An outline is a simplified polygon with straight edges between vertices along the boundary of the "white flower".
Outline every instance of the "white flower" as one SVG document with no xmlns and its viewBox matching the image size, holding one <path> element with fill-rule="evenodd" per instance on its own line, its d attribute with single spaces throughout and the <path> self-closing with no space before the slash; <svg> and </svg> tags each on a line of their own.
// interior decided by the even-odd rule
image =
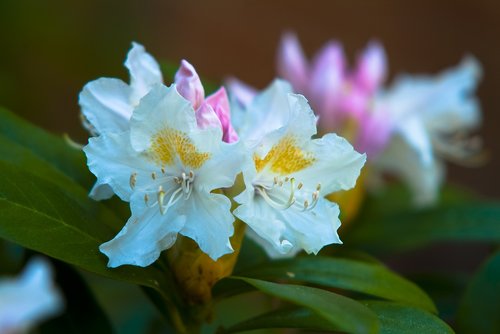
<svg viewBox="0 0 500 334">
<path fill-rule="evenodd" d="M 379 170 L 386 171 L 398 175 L 407 182 L 414 195 L 415 203 L 422 205 L 430 204 L 435 201 L 444 173 L 442 158 L 457 161 L 465 161 L 473 153 L 478 152 L 476 142 L 465 139 L 464 134 L 478 126 L 481 120 L 481 116 L 477 100 L 472 95 L 479 79 L 481 72 L 479 64 L 472 58 L 467 58 L 456 68 L 445 72 L 435 78 L 429 77 L 404 77 L 399 79 L 392 88 L 377 98 L 376 107 L 381 109 L 388 113 L 394 127 L 394 134 L 388 146 L 374 163 Z"/>
<path fill-rule="evenodd" d="M 0 280 L 0 333 L 24 333 L 41 321 L 58 313 L 62 310 L 63 304 L 61 296 L 54 285 L 51 271 L 49 265 L 41 259 L 33 259 L 27 266 L 19 278 L 4 278 Z"/>
<path fill-rule="evenodd" d="M 146 266 L 157 260 L 161 251 L 173 245 L 179 233 L 196 241 L 201 249 L 214 260 L 233 250 L 228 238 L 233 234 L 233 217 L 230 211 L 231 203 L 226 196 L 212 191 L 232 185 L 237 174 L 241 171 L 242 153 L 237 144 L 227 144 L 222 141 L 222 131 L 219 126 L 202 129 L 197 126 L 195 113 L 190 102 L 179 95 L 174 84 L 169 88 L 161 85 L 155 87 L 141 100 L 130 121 L 130 130 L 119 133 L 103 133 L 98 137 L 90 139 L 84 150 L 87 155 L 89 168 L 98 178 L 99 182 L 110 185 L 114 192 L 123 200 L 130 201 L 132 214 L 126 225 L 114 239 L 101 245 L 100 250 L 109 257 L 109 266 L 114 267 L 126 264 Z"/>
<path fill-rule="evenodd" d="M 79 96 L 79 102 L 84 119 L 84 124 L 89 131 L 95 135 L 105 132 L 121 132 L 127 130 L 129 126 L 129 122 L 133 109 L 139 102 L 142 97 L 147 94 L 154 85 L 163 83 L 162 76 L 159 65 L 151 55 L 145 51 L 144 47 L 137 43 L 132 43 L 132 48 L 128 53 L 125 65 L 129 71 L 130 75 L 130 86 L 120 79 L 110 78 L 101 78 L 86 84 Z M 109 186 L 97 182 L 94 186 L 90 193 L 91 197 L 97 200 L 105 199 L 111 197 L 113 193 Z"/>
<path fill-rule="evenodd" d="M 365 156 L 356 152 L 346 140 L 334 134 L 329 134 L 319 139 L 311 139 L 316 133 L 316 119 L 306 100 L 302 95 L 292 94 L 289 84 L 278 80 L 262 93 L 256 96 L 245 111 L 246 119 L 239 134 L 250 152 L 249 157 L 252 161 L 246 164 L 243 172 L 246 188 L 235 200 L 241 204 L 234 212 L 236 216 L 249 225 L 253 231 L 250 235 L 263 245 L 271 256 L 282 255 L 290 256 L 303 249 L 308 253 L 317 253 L 324 245 L 341 242 L 336 232 L 341 223 L 338 218 L 339 210 L 337 205 L 326 200 L 323 196 L 342 189 L 346 190 L 353 187 L 365 161 Z"/>
</svg>

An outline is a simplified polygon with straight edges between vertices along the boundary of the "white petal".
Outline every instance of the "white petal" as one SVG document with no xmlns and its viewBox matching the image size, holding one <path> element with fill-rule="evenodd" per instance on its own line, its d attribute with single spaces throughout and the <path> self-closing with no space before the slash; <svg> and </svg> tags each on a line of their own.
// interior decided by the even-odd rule
<svg viewBox="0 0 500 334">
<path fill-rule="evenodd" d="M 194 111 L 190 102 L 183 98 L 177 91 L 174 85 L 167 87 L 161 85 L 157 85 L 143 98 L 135 110 L 130 121 L 131 135 L 131 143 L 135 150 L 139 151 L 143 151 L 149 148 L 151 144 L 151 138 L 160 131 L 169 128 L 180 130 L 186 133 L 190 133 L 197 130 L 197 125 Z"/>
<path fill-rule="evenodd" d="M 399 124 L 396 133 L 400 135 L 402 139 L 406 141 L 408 145 L 407 149 L 413 150 L 417 155 L 416 159 L 420 160 L 420 163 L 426 166 L 429 166 L 433 164 L 434 157 L 430 134 L 422 120 L 416 116 L 414 117 L 409 117 Z M 393 161 L 393 163 L 398 163 L 398 161 Z"/>
<path fill-rule="evenodd" d="M 93 199 L 97 201 L 103 200 L 111 198 L 114 194 L 113 190 L 109 185 L 101 183 L 100 181 L 97 181 L 94 185 L 89 194 L 89 196 Z"/>
<path fill-rule="evenodd" d="M 318 202 L 312 210 L 303 211 L 292 208 L 287 210 L 279 211 L 287 225 L 287 229 L 284 237 L 291 241 L 294 246 L 303 249 L 308 253 L 312 253 L 317 254 L 324 246 L 335 243 L 341 243 L 337 231 L 340 226 L 339 213 L 339 209 L 338 205 L 323 198 L 319 198 Z"/>
<path fill-rule="evenodd" d="M 133 150 L 130 144 L 130 132 L 126 131 L 118 134 L 112 133 L 107 133 L 94 138 L 89 138 L 89 144 L 83 149 L 87 157 L 89 169 L 98 179 L 98 184 L 108 184 L 119 197 L 123 200 L 128 201 L 133 190 L 130 181 L 131 175 L 137 173 L 136 180 L 136 184 L 146 184 L 151 182 L 150 176 L 151 172 L 154 168 L 148 160 Z"/>
<path fill-rule="evenodd" d="M 63 302 L 60 294 L 54 286 L 52 274 L 49 264 L 41 259 L 35 259 L 30 261 L 24 271 L 18 279 L 5 279 L 0 281 L 0 333 L 13 333 L 22 332 L 28 329 L 37 323 L 60 312 L 63 306 Z"/>
<path fill-rule="evenodd" d="M 234 183 L 236 177 L 242 170 L 245 166 L 245 164 L 253 164 L 253 162 L 245 159 L 251 154 L 245 150 L 245 146 L 241 143 L 229 144 L 220 141 L 211 151 L 211 157 L 200 169 L 198 173 L 196 182 L 200 185 L 201 190 L 208 193 L 215 189 L 231 187 Z"/>
<path fill-rule="evenodd" d="M 130 103 L 134 106 L 138 104 L 140 99 L 149 92 L 152 87 L 163 82 L 162 76 L 159 64 L 156 61 L 150 54 L 146 52 L 143 46 L 134 42 L 125 62 L 125 65 L 129 70 L 131 78 L 131 88 Z"/>
<path fill-rule="evenodd" d="M 132 108 L 129 102 L 130 91 L 130 87 L 121 80 L 109 78 L 101 78 L 85 85 L 79 96 L 79 102 L 83 114 L 88 121 L 95 129 L 97 133 L 108 132 L 121 132 L 128 129 L 128 122 L 132 114 Z"/>
<path fill-rule="evenodd" d="M 304 183 L 304 189 L 312 192 L 319 183 L 321 186 L 321 194 L 325 195 L 340 190 L 346 190 L 351 188 L 355 185 L 361 169 L 366 161 L 366 155 L 356 152 L 350 144 L 345 139 L 334 134 L 328 134 L 319 139 L 311 140 L 302 149 L 306 152 L 311 152 L 314 158 L 314 162 L 308 167 L 292 175 L 298 180 L 296 181 Z"/>
<path fill-rule="evenodd" d="M 234 218 L 230 211 L 231 205 L 230 200 L 224 195 L 212 193 L 202 193 L 194 190 L 189 199 L 183 202 L 178 211 L 186 216 L 186 223 L 179 233 L 192 239 L 199 245 L 200 249 L 215 261 L 220 257 L 233 251 L 229 238 L 233 235 L 234 231 L 233 224 Z"/>
<path fill-rule="evenodd" d="M 144 267 L 149 265 L 156 261 L 162 251 L 170 247 L 175 243 L 178 233 L 183 227 L 186 221 L 186 216 L 178 214 L 175 206 L 166 211 L 164 215 L 161 214 L 157 205 L 150 207 L 143 206 L 144 201 L 143 194 L 138 193 L 134 193 L 131 199 L 132 211 L 132 215 L 124 227 L 112 240 L 102 244 L 99 248 L 109 259 L 108 266 L 113 268 L 123 265 L 134 265 Z"/>
<path fill-rule="evenodd" d="M 288 94 L 293 92 L 290 84 L 285 81 L 279 80 L 275 80 L 271 85 L 255 97 L 247 108 L 245 114 L 245 119 L 239 133 L 242 140 L 250 143 L 257 143 L 266 134 L 274 131 L 283 127 L 289 120 L 290 109 L 289 108 Z"/>
<path fill-rule="evenodd" d="M 392 88 L 379 98 L 378 102 L 386 105 L 395 116 L 398 124 L 404 123 L 404 118 L 410 115 L 420 118 L 427 128 L 438 131 L 451 132 L 465 128 L 475 127 L 480 121 L 480 113 L 477 101 L 472 95 L 481 76 L 481 70 L 479 64 L 472 58 L 467 58 L 456 68 L 445 72 L 436 77 L 424 76 L 404 76 L 398 79 Z"/>
<path fill-rule="evenodd" d="M 443 167 L 440 163 L 434 159 L 429 163 L 425 163 L 420 157 L 419 153 L 409 146 L 407 142 L 398 136 L 395 136 L 385 151 L 374 162 L 376 168 L 380 171 L 394 174 L 402 179 L 409 187 L 412 193 L 415 204 L 422 206 L 433 204 L 437 199 L 438 191 L 444 177 L 444 172 Z"/>
<path fill-rule="evenodd" d="M 261 197 L 253 195 L 253 190 L 247 190 L 239 196 L 239 200 L 242 204 L 234 210 L 233 214 L 248 225 L 261 239 L 257 238 L 252 238 L 261 244 L 265 243 L 269 247 L 264 247 L 270 257 L 276 257 L 275 253 L 282 254 L 286 254 L 290 252 L 293 247 L 291 242 L 283 238 L 286 230 L 286 223 L 278 218 L 277 211 L 268 205 Z M 268 251 L 271 247 L 275 251 Z"/>
</svg>

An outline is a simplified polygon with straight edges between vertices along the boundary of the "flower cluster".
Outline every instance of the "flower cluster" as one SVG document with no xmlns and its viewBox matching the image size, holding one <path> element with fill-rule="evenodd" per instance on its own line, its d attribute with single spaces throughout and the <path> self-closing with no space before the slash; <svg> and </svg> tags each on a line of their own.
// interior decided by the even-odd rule
<svg viewBox="0 0 500 334">
<path fill-rule="evenodd" d="M 481 75 L 480 65 L 471 57 L 464 59 L 460 65 L 435 77 L 401 76 L 387 90 L 383 86 L 387 71 L 387 61 L 383 47 L 378 42 L 371 42 L 358 58 L 354 69 L 348 69 L 341 44 L 335 41 L 329 42 L 316 55 L 310 64 L 306 58 L 295 35 L 289 33 L 284 35 L 278 54 L 278 75 L 292 83 L 294 91 L 303 94 L 309 99 L 319 118 L 319 128 L 323 133 L 334 131 L 342 134 L 352 141 L 357 151 L 367 153 L 371 174 L 364 179 L 372 184 L 384 174 L 393 174 L 406 182 L 413 193 L 415 202 L 420 205 L 432 204 L 436 200 L 439 187 L 443 179 L 443 159 L 464 163 L 473 163 L 477 161 L 480 144 L 478 139 L 466 135 L 479 125 L 481 116 L 477 101 L 472 94 Z M 231 91 L 243 106 L 253 99 L 256 91 L 235 79 L 228 83 Z"/>
<path fill-rule="evenodd" d="M 98 179 L 90 195 L 96 199 L 104 199 L 113 194 L 130 203 L 131 217 L 115 238 L 101 245 L 100 250 L 108 256 L 110 268 L 126 264 L 146 266 L 154 262 L 161 252 L 174 244 L 179 234 L 195 241 L 201 250 L 214 260 L 234 251 L 229 238 L 234 234 L 235 216 L 250 227 L 250 235 L 263 245 L 270 255 L 290 256 L 301 250 L 315 254 L 325 245 L 341 242 L 336 232 L 340 225 L 338 206 L 323 197 L 329 193 L 353 188 L 365 161 L 365 155 L 357 153 L 346 140 L 334 134 L 327 134 L 316 140 L 316 118 L 305 97 L 292 93 L 292 86 L 279 79 L 244 107 L 231 107 L 224 87 L 205 98 L 204 89 L 194 68 L 183 60 L 171 87 L 164 86 L 159 64 L 140 45 L 134 43 L 125 63 L 130 72 L 130 85 L 116 79 L 101 78 L 86 85 L 80 95 L 80 103 L 86 126 L 93 136 L 85 148 L 89 167 Z M 243 176 L 243 182 L 236 181 L 239 174 Z M 238 127 L 234 130 L 231 115 Z"/>
</svg>

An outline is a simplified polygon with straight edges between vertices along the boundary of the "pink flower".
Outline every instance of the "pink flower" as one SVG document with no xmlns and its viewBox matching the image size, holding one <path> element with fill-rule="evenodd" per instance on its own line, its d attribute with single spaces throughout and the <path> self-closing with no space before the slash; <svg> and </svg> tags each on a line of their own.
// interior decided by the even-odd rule
<svg viewBox="0 0 500 334">
<path fill-rule="evenodd" d="M 229 102 L 226 90 L 222 87 L 217 91 L 211 95 L 205 98 L 204 90 L 200 79 L 194 67 L 186 60 L 182 60 L 179 68 L 175 76 L 175 82 L 177 90 L 181 96 L 190 101 L 196 112 L 197 123 L 200 128 L 204 128 L 218 126 L 222 128 L 223 132 L 223 141 L 229 143 L 234 142 L 238 140 L 238 136 L 231 123 L 231 119 Z"/>
</svg>

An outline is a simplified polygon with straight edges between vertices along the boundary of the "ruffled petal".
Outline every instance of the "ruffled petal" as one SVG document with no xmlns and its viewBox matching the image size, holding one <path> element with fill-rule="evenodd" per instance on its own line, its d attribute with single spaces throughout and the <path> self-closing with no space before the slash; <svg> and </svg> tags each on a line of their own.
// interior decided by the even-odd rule
<svg viewBox="0 0 500 334">
<path fill-rule="evenodd" d="M 291 241 L 294 246 L 300 249 L 304 249 L 308 253 L 317 254 L 324 246 L 335 243 L 341 244 L 337 231 L 341 224 L 339 218 L 339 209 L 338 205 L 323 198 L 319 198 L 317 203 L 312 210 L 301 211 L 294 208 L 290 210 L 284 210 L 279 212 L 287 226 L 287 230 L 284 234 L 285 238 Z M 293 252 L 289 255 L 294 256 Z"/>
<path fill-rule="evenodd" d="M 194 111 L 190 102 L 181 96 L 176 89 L 174 85 L 168 87 L 161 85 L 157 85 L 143 98 L 135 110 L 130 121 L 132 147 L 138 151 L 144 151 L 150 147 L 152 137 L 167 128 L 179 130 L 186 133 L 190 133 L 197 130 L 197 124 Z"/>
<path fill-rule="evenodd" d="M 294 88 L 296 92 L 304 93 L 307 88 L 308 82 L 308 64 L 296 35 L 292 33 L 285 33 L 282 38 L 277 57 L 277 63 L 278 75 L 282 78 L 290 82 Z"/>
<path fill-rule="evenodd" d="M 186 223 L 179 233 L 192 239 L 199 245 L 200 249 L 215 261 L 220 257 L 233 251 L 229 238 L 233 235 L 234 231 L 233 224 L 234 218 L 230 211 L 231 203 L 229 199 L 223 195 L 212 193 L 205 193 L 194 191 L 189 200 L 184 201 L 180 212 L 186 216 Z"/>
<path fill-rule="evenodd" d="M 126 59 L 125 64 L 130 73 L 131 80 L 130 87 L 131 87 L 130 104 L 133 106 L 137 105 L 142 97 L 147 94 L 152 87 L 163 82 L 162 74 L 159 65 L 156 61 L 153 56 L 146 52 L 144 47 L 138 43 L 132 42 L 132 48 L 129 52 Z"/>
<path fill-rule="evenodd" d="M 132 215 L 123 228 L 113 239 L 103 244 L 99 247 L 100 251 L 109 258 L 108 267 L 114 268 L 123 265 L 134 265 L 144 267 L 149 265 L 156 261 L 162 251 L 170 247 L 175 243 L 178 233 L 184 226 L 186 222 L 186 216 L 177 212 L 178 205 L 171 208 L 162 215 L 157 205 L 150 207 L 144 206 L 144 199 L 142 193 L 135 193 L 131 198 Z"/>
<path fill-rule="evenodd" d="M 255 88 L 250 86 L 235 78 L 229 78 L 226 82 L 226 86 L 228 90 L 231 97 L 231 102 L 238 103 L 240 107 L 245 107 L 249 105 L 258 92 Z"/>
<path fill-rule="evenodd" d="M 119 197 L 123 200 L 128 201 L 133 190 L 131 183 L 131 175 L 136 174 L 136 179 L 134 183 L 143 184 L 149 183 L 152 169 L 151 164 L 147 158 L 138 154 L 130 145 L 130 132 L 126 131 L 118 134 L 112 133 L 106 133 L 94 138 L 89 138 L 89 144 L 83 149 L 87 157 L 89 169 L 98 179 L 97 183 L 101 185 L 108 184 Z"/>
<path fill-rule="evenodd" d="M 128 129 L 128 122 L 132 114 L 132 108 L 129 101 L 129 97 L 131 91 L 129 86 L 119 79 L 105 78 L 101 78 L 85 85 L 79 96 L 79 102 L 83 114 L 92 127 L 92 130 L 98 134 L 105 132 L 121 132 Z"/>
<path fill-rule="evenodd" d="M 89 194 L 89 197 L 97 201 L 104 200 L 111 198 L 114 194 L 113 190 L 108 184 L 104 184 L 99 181 L 97 181 L 92 188 Z"/>
<path fill-rule="evenodd" d="M 200 107 L 204 99 L 204 89 L 198 74 L 194 68 L 190 63 L 185 60 L 181 60 L 181 64 L 178 70 L 175 75 L 175 81 L 176 87 L 181 96 L 182 96 L 191 102 L 192 105 L 195 110 Z"/>
<path fill-rule="evenodd" d="M 244 141 L 250 146 L 257 145 L 265 135 L 281 128 L 289 122 L 290 110 L 288 94 L 293 92 L 292 88 L 288 82 L 280 80 L 275 80 L 272 84 L 253 99 L 251 104 L 245 109 L 245 119 L 239 131 L 240 137 Z"/>
<path fill-rule="evenodd" d="M 6 279 L 0 280 L 0 333 L 19 333 L 27 330 L 37 323 L 62 311 L 63 305 L 63 301 L 59 291 L 54 287 L 52 271 L 48 263 L 39 258 L 30 261 L 19 278 L 15 279 Z"/>
<path fill-rule="evenodd" d="M 234 210 L 233 214 L 249 226 L 259 238 L 252 237 L 257 243 L 266 245 L 265 249 L 270 256 L 275 257 L 280 256 L 275 253 L 282 254 L 287 254 L 292 250 L 293 245 L 290 241 L 283 238 L 287 227 L 284 221 L 280 220 L 275 209 L 271 207 L 261 198 L 246 190 L 246 193 L 242 193 L 238 198 L 241 205 Z"/>
<path fill-rule="evenodd" d="M 310 192 L 315 191 L 316 186 L 320 184 L 321 190 L 320 192 L 323 196 L 339 190 L 348 190 L 354 186 L 362 168 L 366 160 L 366 155 L 356 152 L 347 140 L 334 134 L 328 134 L 319 139 L 311 140 L 302 148 L 306 152 L 310 152 L 314 160 L 310 166 L 290 176 L 296 177 L 297 182 L 302 182 L 306 190 Z"/>
</svg>

